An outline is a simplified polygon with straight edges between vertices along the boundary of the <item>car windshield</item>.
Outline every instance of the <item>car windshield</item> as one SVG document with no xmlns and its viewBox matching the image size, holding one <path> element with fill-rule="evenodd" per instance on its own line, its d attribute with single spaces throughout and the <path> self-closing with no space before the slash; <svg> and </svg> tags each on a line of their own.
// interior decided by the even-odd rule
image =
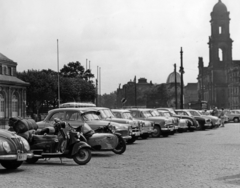
<svg viewBox="0 0 240 188">
<path fill-rule="evenodd" d="M 202 116 L 196 111 L 189 111 L 192 116 Z"/>
<path fill-rule="evenodd" d="M 160 111 L 158 111 L 159 116 L 164 116 L 164 112 Z"/>
<path fill-rule="evenodd" d="M 151 110 L 150 113 L 151 113 L 153 117 L 160 116 L 161 116 L 157 110 Z"/>
<path fill-rule="evenodd" d="M 171 117 L 171 114 L 168 112 L 163 112 L 163 115 L 166 117 Z"/>
<path fill-rule="evenodd" d="M 148 117 L 153 117 L 153 115 L 149 112 L 151 111 L 142 111 L 142 113 L 143 117 L 147 118 Z"/>
<path fill-rule="evenodd" d="M 100 110 L 101 114 L 102 117 L 105 118 L 110 118 L 114 117 L 114 116 L 110 109 L 103 109 L 105 110 Z"/>
<path fill-rule="evenodd" d="M 126 119 L 133 119 L 133 118 L 130 112 L 124 112 L 123 114 L 123 118 Z"/>
<path fill-rule="evenodd" d="M 87 121 L 100 120 L 100 118 L 96 113 L 90 112 L 89 113 L 85 113 L 83 116 L 84 120 Z"/>
</svg>

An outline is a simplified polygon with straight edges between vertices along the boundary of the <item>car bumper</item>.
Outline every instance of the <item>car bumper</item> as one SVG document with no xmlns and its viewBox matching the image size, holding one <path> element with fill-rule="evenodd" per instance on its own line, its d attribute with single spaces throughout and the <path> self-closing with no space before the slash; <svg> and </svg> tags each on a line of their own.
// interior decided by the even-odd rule
<svg viewBox="0 0 240 188">
<path fill-rule="evenodd" d="M 203 125 L 208 128 L 212 127 L 212 124 L 211 123 L 207 123 Z"/>
<path fill-rule="evenodd" d="M 17 160 L 18 159 L 18 155 L 16 154 L 12 154 L 10 155 L 0 155 L 0 160 Z M 27 158 L 31 158 L 34 156 L 32 155 L 34 154 L 30 153 L 25 154 L 27 155 Z"/>
<path fill-rule="evenodd" d="M 133 137 L 131 136 L 122 136 L 122 137 L 125 141 L 131 139 Z"/>
</svg>

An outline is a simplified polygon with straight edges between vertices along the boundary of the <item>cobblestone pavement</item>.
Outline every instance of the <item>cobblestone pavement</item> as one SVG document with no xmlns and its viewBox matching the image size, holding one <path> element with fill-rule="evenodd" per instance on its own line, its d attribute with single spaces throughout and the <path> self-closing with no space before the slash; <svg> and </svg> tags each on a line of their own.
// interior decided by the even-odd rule
<svg viewBox="0 0 240 188">
<path fill-rule="evenodd" d="M 72 159 L 63 159 L 63 164 L 61 164 L 59 159 L 52 159 L 47 161 L 41 160 L 34 165 L 24 164 L 18 169 L 14 171 L 8 171 L 0 166 L 0 187 L 8 188 L 9 187 L 42 188 L 47 187 L 66 188 L 64 187 L 105 188 L 225 188 L 240 187 L 240 124 L 234 123 L 229 123 L 223 128 L 214 129 L 189 133 L 179 133 L 167 138 L 152 138 L 145 140 L 137 140 L 135 144 L 128 145 L 126 152 L 122 155 L 117 155 L 111 152 L 94 153 L 90 162 L 84 166 L 77 166 Z"/>
</svg>

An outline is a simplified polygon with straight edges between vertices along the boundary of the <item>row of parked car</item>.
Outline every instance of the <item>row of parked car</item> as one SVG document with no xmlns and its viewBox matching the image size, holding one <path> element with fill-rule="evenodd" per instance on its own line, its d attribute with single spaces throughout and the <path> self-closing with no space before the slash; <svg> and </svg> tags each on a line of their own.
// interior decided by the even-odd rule
<svg viewBox="0 0 240 188">
<path fill-rule="evenodd" d="M 176 133 L 180 133 L 188 131 L 203 130 L 210 128 L 218 127 L 221 123 L 220 118 L 192 109 L 180 109 L 174 110 L 170 108 L 159 108 L 153 109 L 141 108 L 119 109 L 112 109 L 101 107 L 92 106 L 90 107 L 63 107 L 51 110 L 48 113 L 44 120 L 36 123 L 38 130 L 43 130 L 49 127 L 53 127 L 55 124 L 57 119 L 68 124 L 72 127 L 84 127 L 88 126 L 91 133 L 89 137 L 93 138 L 91 143 L 92 150 L 96 150 L 99 151 L 105 144 L 100 142 L 104 139 L 97 141 L 102 135 L 91 136 L 96 132 L 106 126 L 111 129 L 111 133 L 121 136 L 125 143 L 130 144 L 134 143 L 138 138 L 145 139 L 151 137 L 155 138 L 160 137 L 167 137 Z M 27 141 L 20 136 L 10 132 L 5 133 L 3 130 L 0 130 L 0 162 L 5 168 L 12 169 L 16 168 L 21 165 L 24 160 L 26 160 L 33 157 L 28 144 Z M 125 146 L 123 145 L 112 150 L 117 154 L 122 154 L 125 150 Z M 81 164 L 80 156 L 74 160 Z M 28 160 L 34 162 L 38 160 Z M 39 135 L 35 137 L 39 139 Z M 86 155 L 86 151 L 83 157 Z"/>
</svg>

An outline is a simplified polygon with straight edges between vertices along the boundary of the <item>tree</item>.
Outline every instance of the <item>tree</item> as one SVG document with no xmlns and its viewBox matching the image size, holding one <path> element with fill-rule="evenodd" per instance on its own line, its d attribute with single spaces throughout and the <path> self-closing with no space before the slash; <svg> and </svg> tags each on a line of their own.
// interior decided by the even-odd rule
<svg viewBox="0 0 240 188">
<path fill-rule="evenodd" d="M 19 72 L 17 73 L 17 77 L 26 82 L 30 83 L 29 87 L 27 89 L 27 94 L 26 92 L 27 98 L 27 107 L 28 112 L 34 113 L 38 114 L 40 109 L 45 102 L 46 104 L 46 101 L 56 101 L 56 90 L 57 88 L 56 79 L 54 75 L 54 71 L 48 70 L 49 71 L 44 70 L 43 71 L 31 70 L 27 70 L 29 71 Z"/>
<path fill-rule="evenodd" d="M 94 75 L 92 74 L 90 69 L 87 69 L 85 72 L 85 68 L 81 65 L 81 63 L 77 61 L 75 62 L 71 62 L 67 64 L 69 65 L 64 65 L 64 67 L 60 70 L 60 74 L 64 77 L 67 77 L 74 78 L 78 77 L 87 81 L 90 81 L 91 78 L 94 78 Z"/>
</svg>

